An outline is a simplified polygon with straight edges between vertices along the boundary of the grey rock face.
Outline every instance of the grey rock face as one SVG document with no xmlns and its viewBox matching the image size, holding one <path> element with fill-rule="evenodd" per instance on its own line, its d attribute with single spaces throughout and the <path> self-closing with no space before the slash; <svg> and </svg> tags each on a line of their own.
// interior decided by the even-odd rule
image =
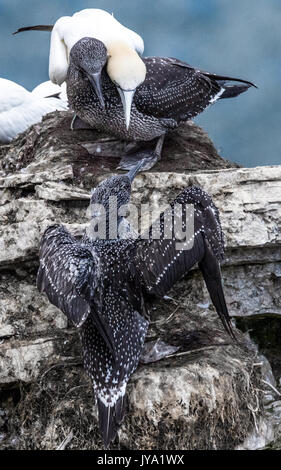
<svg viewBox="0 0 281 470">
<path fill-rule="evenodd" d="M 125 144 L 90 131 L 69 131 L 70 113 L 54 113 L 16 139 L 10 146 L 0 147 L 0 404 L 1 417 L 0 448 L 31 448 L 56 449 L 67 439 L 67 448 L 101 449 L 92 392 L 82 367 L 81 352 L 77 333 L 59 310 L 37 291 L 35 282 L 38 263 L 38 248 L 40 237 L 48 225 L 61 222 L 75 235 L 81 235 L 87 226 L 90 189 L 99 181 L 114 172 Z M 195 269 L 174 287 L 168 297 L 152 307 L 148 339 L 164 341 L 180 349 L 168 358 L 152 364 L 141 364 L 129 383 L 128 393 L 129 409 L 113 448 L 164 449 L 224 449 L 261 447 L 274 438 L 278 430 L 278 423 L 264 407 L 276 408 L 276 383 L 269 364 L 246 334 L 237 331 L 239 343 L 234 345 L 224 332 L 211 304 L 199 272 Z M 207 135 L 191 122 L 167 138 L 162 159 L 152 172 L 141 173 L 134 181 L 132 203 L 148 203 L 156 210 L 173 199 L 184 187 L 195 183 L 210 193 L 219 209 L 226 240 L 226 256 L 222 266 L 225 291 L 230 313 L 235 318 L 281 314 L 280 286 L 281 272 L 281 167 L 238 168 L 219 157 Z M 262 389 L 267 392 L 267 403 L 263 398 Z"/>
</svg>

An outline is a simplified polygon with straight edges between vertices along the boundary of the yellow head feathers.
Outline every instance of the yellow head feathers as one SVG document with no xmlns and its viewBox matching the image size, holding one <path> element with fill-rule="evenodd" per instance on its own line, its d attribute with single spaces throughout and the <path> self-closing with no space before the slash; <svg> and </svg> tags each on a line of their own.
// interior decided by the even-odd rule
<svg viewBox="0 0 281 470">
<path fill-rule="evenodd" d="M 146 66 L 137 53 L 137 52 L 125 44 L 117 41 L 107 46 L 108 53 L 107 72 L 113 82 L 124 91 L 134 90 L 145 80 L 146 74 Z"/>
</svg>

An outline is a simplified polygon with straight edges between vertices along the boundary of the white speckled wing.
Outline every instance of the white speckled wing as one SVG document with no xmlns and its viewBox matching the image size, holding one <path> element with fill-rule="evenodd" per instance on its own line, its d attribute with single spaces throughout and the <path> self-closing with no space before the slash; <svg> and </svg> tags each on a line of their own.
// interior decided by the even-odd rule
<svg viewBox="0 0 281 470">
<path fill-rule="evenodd" d="M 230 323 L 230 319 L 223 292 L 219 261 L 223 256 L 224 250 L 223 235 L 220 224 L 218 211 L 212 201 L 211 197 L 199 187 L 191 187 L 185 189 L 171 204 L 172 211 L 168 209 L 160 215 L 160 239 L 154 239 L 150 228 L 148 240 L 138 239 L 138 244 L 135 261 L 136 269 L 147 293 L 159 297 L 163 297 L 177 281 L 187 274 L 191 267 L 198 263 L 214 306 L 227 332 L 234 338 Z M 168 213 L 168 220 L 174 228 L 174 209 L 176 204 L 183 204 L 183 210 L 182 231 L 186 229 L 190 219 L 186 218 L 185 205 L 192 204 L 194 208 L 193 230 L 188 230 L 189 237 L 185 246 L 183 243 L 181 248 L 177 248 L 178 241 L 174 231 L 171 239 L 165 238 L 165 218 Z"/>
<path fill-rule="evenodd" d="M 200 113 L 209 105 L 211 101 L 219 92 L 221 88 L 219 84 L 214 80 L 213 81 L 198 70 L 179 60 L 170 58 L 160 57 L 148 57 L 143 59 L 147 69 L 146 81 L 138 88 L 134 98 L 134 103 L 139 111 L 160 118 L 174 118 L 178 123 L 192 118 Z"/>
<path fill-rule="evenodd" d="M 90 305 L 91 300 L 94 296 L 97 280 L 95 276 L 97 260 L 94 257 L 93 250 L 91 251 L 86 247 L 76 241 L 63 226 L 57 225 L 53 225 L 46 230 L 42 238 L 39 257 L 40 261 L 39 270 L 37 276 L 37 287 L 41 292 L 45 292 L 50 302 L 62 310 L 65 315 L 78 327 L 82 325 L 87 318 L 91 310 Z"/>
<path fill-rule="evenodd" d="M 203 191 L 199 188 L 195 187 L 185 189 L 171 204 L 171 209 L 168 209 L 160 215 L 158 223 L 160 227 L 160 234 L 159 239 L 155 239 L 151 227 L 149 231 L 149 239 L 145 240 L 139 239 L 136 258 L 136 266 L 145 284 L 146 290 L 150 293 L 161 297 L 167 293 L 171 287 L 189 271 L 189 269 L 203 258 L 205 251 L 205 244 L 204 237 L 210 237 L 211 240 L 219 238 L 219 244 L 222 242 L 221 233 L 217 225 L 214 230 L 213 217 L 215 220 L 215 215 L 212 211 L 210 222 L 206 216 L 213 205 L 210 197 Z M 186 233 L 186 243 L 180 246 L 176 231 L 174 212 L 176 205 L 182 206 L 182 215 L 181 228 L 183 233 Z M 172 226 L 171 236 L 165 235 L 165 226 Z M 186 208 L 187 205 L 191 205 L 190 207 L 194 218 L 190 218 Z M 215 250 L 215 242 L 212 242 Z"/>
</svg>

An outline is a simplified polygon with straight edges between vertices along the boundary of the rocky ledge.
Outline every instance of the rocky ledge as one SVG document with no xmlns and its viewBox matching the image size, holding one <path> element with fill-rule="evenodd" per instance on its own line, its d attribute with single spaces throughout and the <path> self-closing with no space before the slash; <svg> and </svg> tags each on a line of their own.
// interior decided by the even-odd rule
<svg viewBox="0 0 281 470">
<path fill-rule="evenodd" d="M 156 209 L 168 202 L 183 188 L 192 184 L 199 185 L 211 195 L 219 208 L 226 242 L 226 254 L 222 269 L 226 297 L 238 339 L 236 344 L 225 334 L 211 304 L 199 271 L 195 269 L 172 289 L 168 297 L 153 305 L 148 340 L 165 340 L 181 349 L 160 362 L 140 365 L 129 382 L 127 414 L 112 449 L 248 449 L 261 448 L 273 441 L 280 431 L 281 402 L 279 389 L 281 372 L 280 347 L 281 279 L 281 167 L 240 168 L 220 157 L 207 135 L 191 121 L 166 139 L 162 161 L 149 172 L 140 174 L 133 183 L 133 203 L 148 202 Z M 92 131 L 70 131 L 71 112 L 50 114 L 11 143 L 0 148 L 0 449 L 101 449 L 96 412 L 90 383 L 83 370 L 77 332 L 62 313 L 37 292 L 35 282 L 38 265 L 38 244 L 44 228 L 55 222 L 62 223 L 75 235 L 81 235 L 87 223 L 90 189 L 108 175 L 114 173 L 126 144 Z"/>
</svg>

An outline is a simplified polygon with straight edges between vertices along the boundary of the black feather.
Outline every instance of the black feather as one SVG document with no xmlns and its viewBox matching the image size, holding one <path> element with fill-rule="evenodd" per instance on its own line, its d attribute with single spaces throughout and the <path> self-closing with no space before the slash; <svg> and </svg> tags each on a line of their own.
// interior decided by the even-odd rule
<svg viewBox="0 0 281 470">
<path fill-rule="evenodd" d="M 125 394 L 124 396 L 120 397 L 116 403 L 115 408 L 115 417 L 117 425 L 119 426 L 122 424 L 124 417 L 127 400 L 127 398 Z"/>
<path fill-rule="evenodd" d="M 251 87 L 257 88 L 257 87 L 254 83 L 243 79 L 232 77 L 219 75 L 211 73 L 205 71 L 201 71 L 202 74 L 211 79 L 217 81 L 223 81 L 223 82 L 227 81 L 231 81 L 238 82 L 249 85 Z"/>
<path fill-rule="evenodd" d="M 247 91 L 250 86 L 250 85 L 228 85 L 223 87 L 225 88 L 225 89 L 219 99 L 232 98 L 237 96 L 246 91 Z"/>
<path fill-rule="evenodd" d="M 199 187 L 192 187 L 184 190 L 174 201 L 171 205 L 173 215 L 175 204 L 192 204 L 194 208 L 194 227 L 193 246 L 189 249 L 177 250 L 175 237 L 171 240 L 166 240 L 164 234 L 164 222 L 166 215 L 170 213 L 170 208 L 160 215 L 159 222 L 162 227 L 159 240 L 155 240 L 151 237 L 147 240 L 139 240 L 135 262 L 137 270 L 147 292 L 158 297 L 164 296 L 176 282 L 182 278 L 198 262 L 212 301 L 226 331 L 234 339 L 234 334 L 231 327 L 230 320 L 224 297 L 219 264 L 224 252 L 224 246 L 223 235 L 219 218 L 219 213 L 210 196 Z"/>
<path fill-rule="evenodd" d="M 203 258 L 198 265 L 203 275 L 209 294 L 219 316 L 225 329 L 230 336 L 236 341 L 236 338 L 231 325 L 230 318 L 225 300 L 222 284 L 221 274 L 219 265 L 218 261 L 212 251 L 207 241 L 205 243 L 205 253 Z"/>
<path fill-rule="evenodd" d="M 13 32 L 13 35 L 17 34 L 21 32 L 29 31 L 33 30 L 34 31 L 47 31 L 51 32 L 53 28 L 53 25 L 34 25 L 36 26 L 31 26 L 19 28 L 17 31 Z"/>
<path fill-rule="evenodd" d="M 98 398 L 97 400 L 99 419 L 99 424 L 100 430 L 105 447 L 108 448 L 109 444 L 113 441 L 116 435 L 117 431 L 117 424 L 115 414 L 115 407 L 107 406 Z"/>
<path fill-rule="evenodd" d="M 37 286 L 40 292 L 45 292 L 52 303 L 63 311 L 76 326 L 80 326 L 86 319 L 90 311 L 89 301 L 85 297 L 85 291 L 90 299 L 95 287 L 94 262 L 92 253 L 85 247 L 77 243 L 74 237 L 71 236 L 63 226 L 53 225 L 46 230 L 42 238 L 39 256 L 40 260 L 40 264 L 37 276 Z"/>
</svg>

